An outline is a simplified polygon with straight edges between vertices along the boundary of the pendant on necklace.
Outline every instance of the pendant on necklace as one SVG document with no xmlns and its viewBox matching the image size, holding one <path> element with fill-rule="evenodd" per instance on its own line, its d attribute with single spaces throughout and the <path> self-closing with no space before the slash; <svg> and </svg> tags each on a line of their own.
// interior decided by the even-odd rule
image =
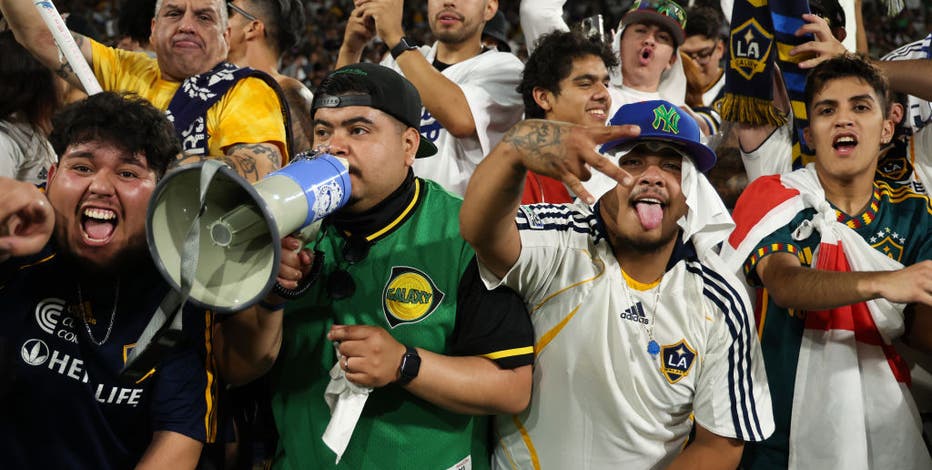
<svg viewBox="0 0 932 470">
<path fill-rule="evenodd" d="M 655 340 L 651 339 L 648 344 L 647 348 L 647 352 L 653 356 L 656 356 L 660 351 L 660 346 Z"/>
</svg>

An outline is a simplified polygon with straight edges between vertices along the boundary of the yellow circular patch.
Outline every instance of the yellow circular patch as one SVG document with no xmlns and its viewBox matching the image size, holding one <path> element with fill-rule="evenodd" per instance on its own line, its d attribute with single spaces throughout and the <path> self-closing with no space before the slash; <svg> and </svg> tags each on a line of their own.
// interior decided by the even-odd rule
<svg viewBox="0 0 932 470">
<path fill-rule="evenodd" d="M 391 314 L 402 321 L 414 321 L 428 313 L 431 309 L 434 292 L 431 284 L 421 273 L 406 272 L 393 279 L 388 286 L 385 304 Z"/>
</svg>

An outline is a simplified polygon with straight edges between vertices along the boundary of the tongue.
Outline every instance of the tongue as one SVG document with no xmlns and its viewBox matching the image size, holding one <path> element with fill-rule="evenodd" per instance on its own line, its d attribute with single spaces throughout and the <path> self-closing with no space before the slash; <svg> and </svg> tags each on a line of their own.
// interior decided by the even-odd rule
<svg viewBox="0 0 932 470">
<path fill-rule="evenodd" d="M 636 203 L 636 209 L 642 226 L 647 230 L 651 230 L 660 226 L 661 222 L 662 222 L 663 212 L 661 205 L 648 203 Z"/>
<path fill-rule="evenodd" d="M 103 240 L 108 238 L 112 233 L 114 229 L 114 224 L 110 222 L 99 221 L 92 219 L 87 219 L 84 224 L 84 230 L 90 238 L 97 240 Z"/>
</svg>

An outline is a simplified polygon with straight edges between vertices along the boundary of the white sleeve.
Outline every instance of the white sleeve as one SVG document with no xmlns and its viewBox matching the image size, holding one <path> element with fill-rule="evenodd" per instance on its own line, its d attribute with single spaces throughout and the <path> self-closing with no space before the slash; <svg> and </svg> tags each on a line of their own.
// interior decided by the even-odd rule
<svg viewBox="0 0 932 470">
<path fill-rule="evenodd" d="M 589 259 L 588 251 L 584 245 L 588 239 L 588 227 L 579 221 L 579 212 L 573 210 L 573 205 L 536 204 L 520 206 L 515 219 L 521 238 L 521 252 L 518 259 L 501 280 L 479 263 L 480 274 L 487 288 L 491 289 L 504 284 L 518 292 L 528 305 L 537 305 L 549 294 L 549 287 L 555 283 L 562 285 L 570 284 L 558 278 L 580 274 L 575 270 L 563 268 L 570 263 L 574 253 L 579 253 Z"/>
<path fill-rule="evenodd" d="M 932 184 L 932 151 L 932 125 L 927 125 L 914 133 L 911 138 L 909 148 L 909 152 L 913 165 L 917 180 L 928 190 Z"/>
<path fill-rule="evenodd" d="M 717 435 L 747 441 L 761 441 L 770 436 L 774 429 L 770 392 L 752 311 L 749 304 L 738 292 L 738 280 L 733 276 L 718 276 L 714 274 L 706 277 L 705 295 L 703 301 L 707 316 L 714 319 L 709 329 L 702 367 L 695 389 L 693 411 L 697 423 Z"/>
<path fill-rule="evenodd" d="M 475 166 L 486 156 L 510 128 L 521 119 L 524 110 L 522 98 L 516 89 L 520 82 L 523 65 L 513 54 L 491 51 L 483 54 L 494 54 L 461 80 L 454 80 L 460 87 L 468 103 L 474 122 L 477 136 L 482 152 L 469 152 L 468 157 Z"/>
<path fill-rule="evenodd" d="M 18 145 L 4 133 L 0 130 L 0 176 L 2 176 L 16 179 L 18 175 L 18 170 L 24 159 L 22 151 Z"/>
<path fill-rule="evenodd" d="M 775 130 L 758 148 L 748 152 L 741 151 L 742 160 L 747 174 L 749 183 L 761 176 L 783 174 L 792 171 L 792 132 L 793 128 L 792 119 L 788 119 L 786 123 Z"/>
<path fill-rule="evenodd" d="M 533 52 L 540 37 L 554 31 L 570 31 L 563 17 L 563 7 L 566 0 L 521 0 L 519 9 L 520 17 L 520 24 L 525 37 L 525 42 L 529 55 Z"/>
</svg>

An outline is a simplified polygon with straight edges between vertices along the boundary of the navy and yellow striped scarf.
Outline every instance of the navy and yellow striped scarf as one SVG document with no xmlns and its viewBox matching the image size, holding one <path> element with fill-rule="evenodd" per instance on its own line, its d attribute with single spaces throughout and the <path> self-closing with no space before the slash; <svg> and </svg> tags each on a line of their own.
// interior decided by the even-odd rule
<svg viewBox="0 0 932 470">
<path fill-rule="evenodd" d="M 794 146 L 794 163 L 808 163 L 804 157 L 801 161 L 800 156 L 813 154 L 804 141 L 802 131 L 808 124 L 804 95 L 806 75 L 797 64 L 810 56 L 790 56 L 789 51 L 798 45 L 813 40 L 811 34 L 799 37 L 794 36 L 795 31 L 805 23 L 801 16 L 809 11 L 808 0 L 781 0 L 770 3 L 766 0 L 737 0 L 734 4 L 729 45 L 730 61 L 726 73 L 725 93 L 721 106 L 723 119 L 757 126 L 768 125 L 782 126 L 788 118 L 773 107 L 773 74 L 776 69 L 774 65 L 778 61 L 786 87 L 795 119 Z"/>
</svg>

